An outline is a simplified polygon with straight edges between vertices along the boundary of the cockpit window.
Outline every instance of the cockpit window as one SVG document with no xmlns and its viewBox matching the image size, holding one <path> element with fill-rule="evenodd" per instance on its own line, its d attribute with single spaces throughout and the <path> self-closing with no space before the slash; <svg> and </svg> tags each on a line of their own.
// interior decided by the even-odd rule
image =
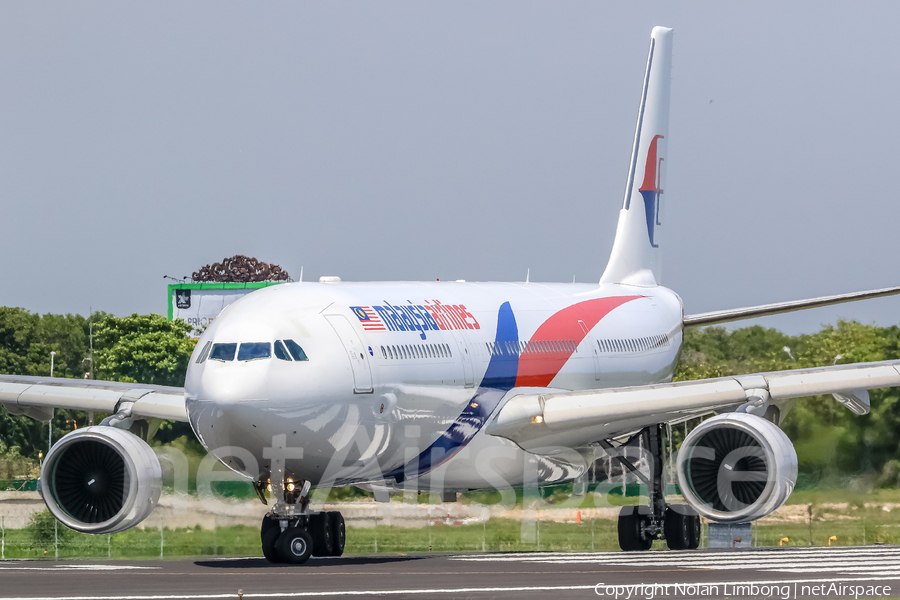
<svg viewBox="0 0 900 600">
<path fill-rule="evenodd" d="M 209 358 L 213 360 L 228 361 L 234 360 L 237 347 L 237 343 L 215 343 L 212 347 Z"/>
<path fill-rule="evenodd" d="M 240 344 L 238 352 L 238 361 L 245 361 L 270 358 L 271 356 L 271 344 L 268 342 L 244 342 Z"/>
<path fill-rule="evenodd" d="M 297 343 L 289 339 L 285 339 L 284 343 L 295 361 L 308 361 L 308 357 L 303 350 Z"/>
<path fill-rule="evenodd" d="M 286 361 L 292 361 L 288 353 L 282 342 L 279 340 L 274 343 L 274 351 L 275 357 L 281 360 Z"/>
<path fill-rule="evenodd" d="M 203 348 L 196 361 L 197 364 L 203 363 L 206 359 L 209 353 L 212 344 L 208 341 Z"/>
</svg>

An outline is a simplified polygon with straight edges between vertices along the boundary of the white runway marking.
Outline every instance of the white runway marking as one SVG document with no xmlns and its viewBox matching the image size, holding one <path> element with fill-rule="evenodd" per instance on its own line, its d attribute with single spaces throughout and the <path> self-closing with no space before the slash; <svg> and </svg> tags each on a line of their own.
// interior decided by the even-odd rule
<svg viewBox="0 0 900 600">
<path fill-rule="evenodd" d="M 633 584 L 606 584 L 601 582 L 594 585 L 499 587 L 465 588 L 416 588 L 396 590 L 352 590 L 309 592 L 272 592 L 256 593 L 244 591 L 243 598 L 296 598 L 313 597 L 414 595 L 424 597 L 440 594 L 481 593 L 497 593 L 590 590 Z M 872 582 L 871 578 L 822 578 L 818 579 L 749 581 L 691 582 L 676 582 L 661 584 L 673 589 L 677 586 L 683 587 L 700 585 L 709 587 L 742 586 L 778 586 L 808 584 L 831 584 L 852 585 L 858 582 Z M 192 594 L 109 596 L 60 596 L 52 597 L 40 596 L 44 600 L 110 600 L 114 598 L 122 600 L 209 600 L 221 598 L 235 598 L 234 590 L 226 593 L 206 594 Z M 899 576 L 881 577 L 878 582 L 900 580 Z M 4 599 L 7 600 L 36 600 L 35 596 Z"/>
<path fill-rule="evenodd" d="M 529 553 L 455 556 L 450 560 L 485 562 L 512 562 L 558 564 L 584 564 L 615 565 L 635 567 L 670 567 L 705 570 L 755 569 L 768 572 L 805 573 L 864 574 L 895 575 L 900 573 L 890 568 L 900 564 L 900 547 L 878 547 L 792 548 L 743 551 L 659 552 L 552 553 Z"/>
<path fill-rule="evenodd" d="M 158 569 L 161 567 L 148 566 L 114 565 L 92 564 L 63 564 L 51 566 L 27 566 L 28 563 L 15 563 L 8 566 L 0 565 L 0 571 L 51 571 L 55 572 L 64 571 L 105 571 L 128 570 L 149 570 Z"/>
</svg>

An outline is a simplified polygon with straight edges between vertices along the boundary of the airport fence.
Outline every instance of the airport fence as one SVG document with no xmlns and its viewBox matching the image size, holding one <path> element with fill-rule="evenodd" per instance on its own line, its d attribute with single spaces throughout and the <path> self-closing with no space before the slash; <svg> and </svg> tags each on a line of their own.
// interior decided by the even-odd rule
<svg viewBox="0 0 900 600">
<path fill-rule="evenodd" d="M 524 552 L 528 551 L 593 552 L 618 550 L 616 508 L 573 510 L 537 510 L 530 515 L 523 513 L 498 517 L 483 509 L 467 516 L 462 509 L 454 514 L 441 505 L 426 507 L 424 520 L 422 506 L 406 507 L 396 502 L 383 505 L 367 501 L 358 515 L 348 514 L 346 554 L 354 555 L 459 552 Z M 191 527 L 143 527 L 109 535 L 79 534 L 58 523 L 48 512 L 36 513 L 26 526 L 8 527 L 10 520 L 0 514 L 0 558 L 5 559 L 151 559 L 212 556 L 260 556 L 259 526 L 233 524 L 233 519 L 226 518 Z M 900 501 L 856 502 L 812 502 L 787 505 L 769 517 L 753 522 L 752 545 L 757 547 L 788 546 L 838 546 L 882 544 L 900 544 Z M 707 526 L 703 524 L 703 547 L 706 543 Z M 664 543 L 656 542 L 653 549 L 664 549 Z"/>
</svg>

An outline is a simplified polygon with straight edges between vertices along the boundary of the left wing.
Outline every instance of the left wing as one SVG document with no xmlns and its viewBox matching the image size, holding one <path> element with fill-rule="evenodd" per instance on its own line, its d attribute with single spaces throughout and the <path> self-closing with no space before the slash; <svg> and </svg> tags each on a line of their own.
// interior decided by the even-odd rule
<svg viewBox="0 0 900 600">
<path fill-rule="evenodd" d="M 793 312 L 806 309 L 845 303 L 861 300 L 891 296 L 900 294 L 900 286 L 807 299 L 710 312 L 683 316 L 683 326 L 706 326 L 771 315 Z"/>
<path fill-rule="evenodd" d="M 769 403 L 777 405 L 794 398 L 832 393 L 835 399 L 857 414 L 869 413 L 868 389 L 900 386 L 900 361 L 879 362 L 821 367 L 662 384 L 572 392 L 518 395 L 510 398 L 486 429 L 487 433 L 509 439 L 527 451 L 552 452 L 553 448 L 581 446 L 661 423 L 678 422 L 717 410 L 742 409 L 747 412 L 764 413 Z"/>
<path fill-rule="evenodd" d="M 52 415 L 52 409 L 56 407 L 92 411 L 115 413 L 129 403 L 131 414 L 137 418 L 155 418 L 178 421 L 188 421 L 185 405 L 184 388 L 92 380 L 6 375 L 0 375 L 0 403 L 13 415 L 26 415 L 39 420 L 48 420 Z"/>
</svg>

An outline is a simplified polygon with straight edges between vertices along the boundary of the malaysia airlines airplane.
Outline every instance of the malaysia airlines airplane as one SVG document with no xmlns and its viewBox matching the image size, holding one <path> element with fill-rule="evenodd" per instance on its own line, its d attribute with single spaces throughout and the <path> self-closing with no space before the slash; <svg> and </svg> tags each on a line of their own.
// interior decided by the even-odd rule
<svg viewBox="0 0 900 600">
<path fill-rule="evenodd" d="M 698 548 L 700 515 L 715 521 L 749 521 L 770 514 L 788 499 L 797 477 L 797 456 L 779 425 L 792 398 L 828 393 L 859 415 L 869 411 L 868 389 L 900 385 L 900 361 L 826 367 L 672 383 L 685 328 L 899 293 L 900 287 L 687 316 L 677 293 L 659 285 L 673 30 L 657 26 L 652 33 L 625 193 L 610 259 L 597 284 L 426 282 L 349 283 L 333 278 L 273 286 L 252 293 L 225 309 L 199 339 L 182 389 L 133 384 L 10 376 L 0 376 L 0 400 L 12 413 L 47 420 L 56 406 L 114 413 L 100 424 L 68 433 L 48 452 L 41 473 L 43 499 L 57 519 L 77 531 L 100 534 L 125 530 L 143 520 L 154 508 L 161 490 L 161 464 L 146 442 L 147 422 L 157 419 L 188 421 L 206 450 L 253 482 L 263 502 L 267 487 L 276 501 L 260 527 L 263 554 L 272 562 L 303 563 L 312 555 L 342 555 L 346 533 L 340 512 L 318 513 L 309 508 L 309 490 L 357 484 L 382 494 L 405 489 L 445 492 L 530 486 L 579 480 L 601 451 L 648 483 L 650 506 L 623 507 L 618 526 L 620 545 L 624 550 L 646 550 L 658 538 L 674 549 Z M 677 456 L 677 475 L 686 505 L 669 505 L 663 493 L 663 426 L 709 415 L 687 436 Z M 649 477 L 618 450 L 635 439 L 649 452 Z"/>
</svg>

